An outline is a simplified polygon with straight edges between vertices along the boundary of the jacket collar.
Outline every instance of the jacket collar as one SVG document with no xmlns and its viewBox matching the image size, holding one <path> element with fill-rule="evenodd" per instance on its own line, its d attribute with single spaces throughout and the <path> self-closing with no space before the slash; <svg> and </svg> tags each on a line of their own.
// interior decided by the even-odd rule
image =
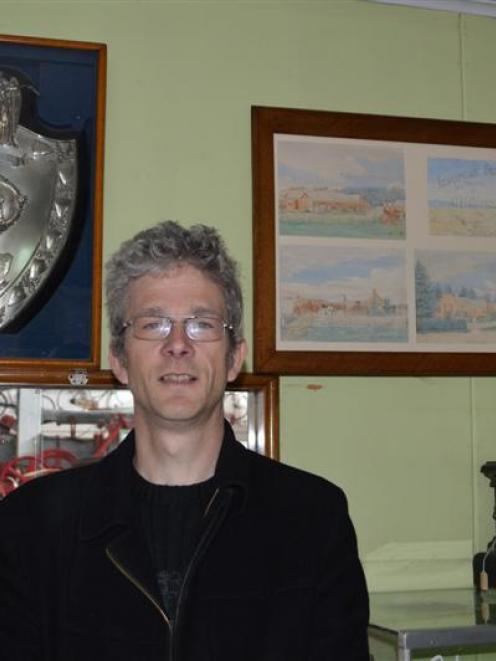
<svg viewBox="0 0 496 661">
<path fill-rule="evenodd" d="M 82 508 L 80 523 L 80 535 L 82 539 L 89 539 L 100 535 L 112 528 L 129 525 L 133 505 L 132 484 L 133 459 L 135 451 L 135 433 L 131 431 L 117 449 L 92 467 L 92 473 L 83 493 Z M 250 462 L 249 457 L 250 453 L 236 439 L 229 423 L 225 420 L 224 435 L 215 473 L 219 490 L 230 490 L 233 497 L 232 507 L 239 511 L 244 507 L 248 492 Z"/>
<path fill-rule="evenodd" d="M 251 452 L 246 449 L 241 443 L 236 440 L 233 430 L 229 423 L 225 419 L 224 424 L 224 437 L 216 467 L 215 475 L 218 487 L 221 491 L 230 491 L 233 499 L 231 511 L 239 511 L 244 508 L 248 494 L 249 489 L 250 467 L 251 464 L 250 459 Z"/>
</svg>

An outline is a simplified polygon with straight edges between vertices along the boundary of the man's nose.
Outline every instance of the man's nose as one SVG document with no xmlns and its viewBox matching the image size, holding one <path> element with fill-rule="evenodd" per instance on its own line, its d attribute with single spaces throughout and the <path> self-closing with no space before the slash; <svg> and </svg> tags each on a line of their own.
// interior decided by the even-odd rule
<svg viewBox="0 0 496 661">
<path fill-rule="evenodd" d="M 169 334 L 162 342 L 162 351 L 173 354 L 180 355 L 188 353 L 192 350 L 192 342 L 186 332 L 185 325 L 180 321 L 172 321 L 172 327 Z"/>
</svg>

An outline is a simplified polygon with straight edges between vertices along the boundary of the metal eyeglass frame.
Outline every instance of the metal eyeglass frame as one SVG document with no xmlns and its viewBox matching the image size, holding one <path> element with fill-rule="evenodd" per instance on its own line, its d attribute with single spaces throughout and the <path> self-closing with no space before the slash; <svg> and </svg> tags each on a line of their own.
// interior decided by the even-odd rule
<svg viewBox="0 0 496 661">
<path fill-rule="evenodd" d="M 181 322 L 188 339 L 194 342 L 211 342 L 220 340 L 222 336 L 214 339 L 199 339 L 191 335 L 188 326 L 188 322 L 197 319 L 207 319 L 221 322 L 222 328 L 224 332 L 227 330 L 232 332 L 234 329 L 233 325 L 225 321 L 220 317 L 213 315 L 186 315 L 178 319 L 167 315 L 149 314 L 140 314 L 123 323 L 121 330 L 121 335 L 127 328 L 133 328 L 134 324 L 137 319 L 149 317 L 155 319 L 166 320 L 170 322 L 169 330 L 166 334 L 156 338 L 145 338 L 137 336 L 133 333 L 133 337 L 146 341 L 164 341 L 169 337 L 176 323 Z"/>
</svg>

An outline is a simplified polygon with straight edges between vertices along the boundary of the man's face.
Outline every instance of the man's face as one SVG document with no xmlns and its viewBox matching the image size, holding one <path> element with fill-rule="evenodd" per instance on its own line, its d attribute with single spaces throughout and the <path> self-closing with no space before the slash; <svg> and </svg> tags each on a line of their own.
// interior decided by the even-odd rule
<svg viewBox="0 0 496 661">
<path fill-rule="evenodd" d="M 170 335 L 164 340 L 145 340 L 134 338 L 132 328 L 125 329 L 125 360 L 120 360 L 111 353 L 110 358 L 111 367 L 119 380 L 128 385 L 133 394 L 136 420 L 140 419 L 149 425 L 172 429 L 181 429 L 207 425 L 209 421 L 222 418 L 223 412 L 222 403 L 226 382 L 234 380 L 239 373 L 246 351 L 245 342 L 240 343 L 234 350 L 233 355 L 228 358 L 229 342 L 226 331 L 219 340 L 207 342 L 197 342 L 190 340 L 186 334 L 183 324 L 179 321 L 173 325 Z M 153 314 L 180 318 L 184 315 L 207 314 L 218 316 L 225 321 L 226 313 L 223 296 L 220 287 L 205 276 L 195 267 L 185 265 L 172 268 L 160 275 L 145 275 L 131 282 L 128 291 L 126 311 L 128 321 L 141 314 Z"/>
</svg>

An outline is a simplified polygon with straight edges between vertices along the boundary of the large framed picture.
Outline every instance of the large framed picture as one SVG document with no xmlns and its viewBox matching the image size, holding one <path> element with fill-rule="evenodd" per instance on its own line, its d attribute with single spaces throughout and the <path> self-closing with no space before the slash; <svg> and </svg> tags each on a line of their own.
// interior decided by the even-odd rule
<svg viewBox="0 0 496 661">
<path fill-rule="evenodd" d="M 255 370 L 259 373 L 373 375 L 496 375 L 496 127 L 489 124 L 261 107 L 252 108 L 253 223 L 254 237 Z"/>
<path fill-rule="evenodd" d="M 97 369 L 100 363 L 101 254 L 106 58 L 106 48 L 103 44 L 0 35 L 0 370 L 4 379 L 9 380 L 9 374 L 32 373 L 35 381 L 51 370 Z"/>
</svg>

